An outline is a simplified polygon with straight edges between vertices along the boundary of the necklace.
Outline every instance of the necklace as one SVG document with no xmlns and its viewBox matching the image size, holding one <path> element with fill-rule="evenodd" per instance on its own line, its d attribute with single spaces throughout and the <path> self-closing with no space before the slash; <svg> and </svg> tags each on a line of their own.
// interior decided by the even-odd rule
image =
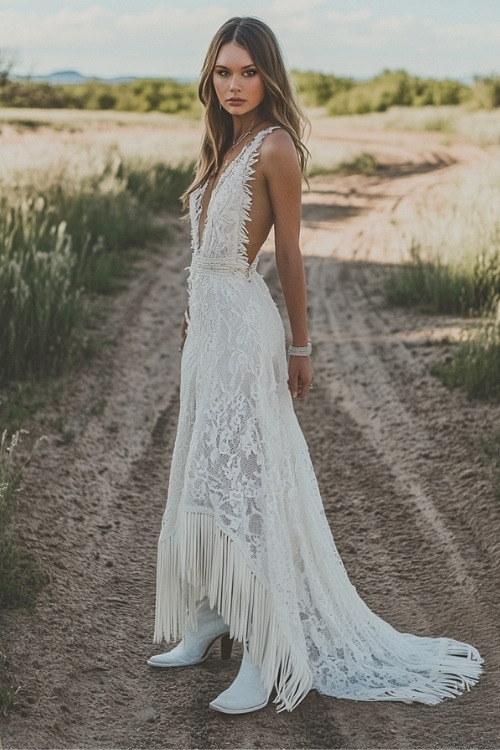
<svg viewBox="0 0 500 750">
<path fill-rule="evenodd" d="M 255 123 L 256 117 L 254 117 L 251 124 L 249 129 L 244 133 L 236 140 L 233 139 L 232 144 L 230 150 L 234 148 L 253 130 Z"/>
<path fill-rule="evenodd" d="M 226 156 L 222 165 L 223 170 L 229 163 L 230 159 L 230 155 L 234 148 L 235 148 L 251 133 L 255 126 L 255 122 L 258 116 L 255 116 L 251 124 L 250 128 L 246 131 L 236 140 L 233 139 L 232 144 L 228 150 Z"/>
</svg>

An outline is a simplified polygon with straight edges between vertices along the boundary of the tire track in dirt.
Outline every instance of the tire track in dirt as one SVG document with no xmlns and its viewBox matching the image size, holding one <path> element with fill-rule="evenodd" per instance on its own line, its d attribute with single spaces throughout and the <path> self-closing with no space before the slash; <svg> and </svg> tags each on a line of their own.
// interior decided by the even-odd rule
<svg viewBox="0 0 500 750">
<path fill-rule="evenodd" d="M 329 387 L 332 399 L 342 401 L 342 407 L 360 427 L 364 435 L 377 449 L 381 459 L 393 472 L 398 494 L 407 496 L 414 504 L 418 514 L 422 515 L 422 523 L 434 537 L 433 544 L 446 550 L 447 558 L 453 569 L 453 576 L 471 598 L 475 599 L 478 583 L 469 575 L 468 566 L 453 535 L 433 501 L 424 491 L 419 480 L 418 457 L 423 453 L 427 455 L 432 452 L 433 442 L 424 427 L 413 420 L 407 408 L 397 397 L 391 375 L 374 346 L 374 327 L 365 322 L 366 315 L 376 315 L 367 305 L 357 283 L 349 283 L 349 314 L 347 328 L 345 317 L 340 313 L 347 308 L 345 285 L 337 283 L 338 294 L 328 294 L 324 286 L 327 275 L 322 264 L 317 264 L 310 275 L 310 281 L 315 291 L 314 300 L 329 301 L 323 309 L 326 318 L 324 331 L 328 331 L 336 344 L 336 376 Z M 359 374 L 360 365 L 364 368 L 360 379 Z M 318 320 L 318 314 L 313 313 L 313 319 Z M 397 354 L 405 354 L 404 349 Z"/>
<path fill-rule="evenodd" d="M 113 724 L 127 726 L 134 713 L 127 708 L 130 696 L 136 694 L 138 648 L 144 660 L 151 635 L 156 543 L 168 474 L 168 442 L 149 480 L 134 490 L 133 471 L 135 463 L 148 453 L 148 447 L 162 416 L 173 412 L 175 419 L 168 429 L 172 437 L 175 433 L 178 380 L 178 337 L 179 285 L 188 252 L 182 227 L 180 248 L 164 258 L 149 258 L 128 291 L 120 299 L 109 328 L 112 336 L 99 360 L 82 373 L 61 409 L 66 427 L 75 433 L 75 441 L 66 444 L 50 431 L 50 414 L 39 429 L 48 432 L 48 440 L 38 451 L 26 476 L 19 513 L 22 538 L 39 556 L 50 581 L 41 594 L 35 615 L 11 613 L 6 639 L 14 685 L 18 687 L 17 708 L 6 729 L 5 745 L 23 747 L 96 747 L 114 745 Z M 139 691 L 138 701 L 147 714 L 147 704 Z M 128 743 L 137 729 L 127 734 Z"/>
<path fill-rule="evenodd" d="M 164 505 L 178 410 L 178 328 L 185 300 L 185 267 L 190 262 L 186 224 L 177 224 L 167 253 L 145 263 L 145 270 L 122 296 L 109 327 L 119 335 L 83 374 L 60 409 L 76 440 L 64 445 L 54 432 L 32 462 L 23 483 L 19 521 L 25 541 L 39 554 L 50 578 L 34 614 L 13 613 L 3 620 L 3 640 L 14 685 L 20 687 L 15 708 L 3 731 L 4 748 L 221 748 L 225 747 L 390 748 L 497 748 L 500 729 L 497 715 L 499 630 L 497 601 L 500 555 L 497 541 L 500 516 L 490 479 L 470 436 L 498 419 L 498 410 L 467 404 L 460 394 L 449 394 L 427 372 L 427 347 L 413 343 L 409 332 L 424 323 L 414 314 L 380 310 L 378 291 L 387 266 L 400 256 L 405 221 L 423 195 L 444 189 L 463 166 L 482 156 L 472 147 L 437 148 L 435 140 L 398 134 L 399 146 L 378 133 L 371 144 L 389 164 L 375 177 L 320 178 L 305 197 L 303 244 L 306 257 L 317 388 L 306 403 L 297 404 L 297 412 L 309 444 L 333 533 L 352 579 L 368 605 L 397 628 L 424 635 L 447 635 L 472 642 L 485 653 L 488 671 L 472 694 L 434 708 L 412 705 L 339 701 L 311 693 L 292 714 L 276 714 L 272 705 L 257 714 L 231 718 L 208 710 L 208 702 L 231 682 L 238 669 L 238 659 L 222 663 L 215 652 L 197 669 L 152 671 L 144 662 L 156 648 L 152 645 L 156 543 Z M 271 254 L 264 254 L 259 267 L 283 311 L 278 279 Z"/>
<path fill-rule="evenodd" d="M 370 490 L 361 500 L 349 494 L 338 502 L 359 506 L 358 523 L 353 517 L 354 527 L 368 530 L 351 569 L 355 581 L 366 576 L 363 567 L 374 567 L 385 582 L 394 581 L 393 594 L 388 585 L 373 608 L 396 627 L 423 635 L 447 635 L 477 644 L 486 656 L 490 675 L 499 665 L 498 657 L 490 645 L 500 642 L 498 621 L 490 597 L 483 597 L 484 581 L 489 580 L 493 591 L 499 579 L 500 559 L 492 545 L 490 559 L 484 559 L 484 550 L 478 547 L 466 519 L 473 513 L 474 499 L 449 479 L 454 462 L 455 447 L 453 439 L 444 448 L 430 420 L 424 422 L 413 413 L 412 402 L 423 395 L 419 380 L 427 378 L 425 372 L 415 372 L 415 363 L 406 347 L 391 335 L 370 298 L 364 295 L 360 285 L 369 270 L 363 263 L 350 266 L 308 259 L 308 275 L 314 294 L 312 305 L 313 332 L 320 338 L 315 357 L 317 377 L 322 385 L 322 418 L 328 418 L 324 402 L 335 404 L 359 429 L 358 441 L 347 440 L 350 446 L 356 444 L 357 491 L 369 483 Z M 470 703 L 441 707 L 422 727 L 422 713 L 415 713 L 414 723 L 405 715 L 398 726 L 399 709 L 389 715 L 401 746 L 433 747 L 443 713 L 457 716 L 446 734 L 440 726 L 439 739 L 445 746 L 472 747 L 479 731 L 489 722 L 495 687 L 488 675 L 481 683 L 482 697 L 487 702 L 478 709 L 479 693 L 473 690 Z M 368 452 L 366 442 L 378 458 L 378 468 L 362 466 L 360 452 Z M 469 706 L 473 731 L 468 735 L 460 721 Z M 378 493 L 374 486 L 386 467 L 388 488 Z M 378 586 L 374 580 L 366 588 L 366 598 L 372 601 Z M 492 748 L 498 738 L 498 725 L 493 722 L 489 734 Z M 489 522 L 499 521 L 492 492 Z M 345 530 L 334 528 L 341 542 L 350 533 L 347 524 Z M 352 461 L 352 456 L 338 456 L 334 447 L 331 459 Z M 474 471 L 471 459 L 462 463 L 462 470 Z M 427 390 L 441 391 L 439 383 L 430 381 Z M 370 747 L 373 727 L 364 740 Z M 414 381 L 402 388 L 398 379 Z M 319 459 L 320 477 L 326 461 Z"/>
</svg>

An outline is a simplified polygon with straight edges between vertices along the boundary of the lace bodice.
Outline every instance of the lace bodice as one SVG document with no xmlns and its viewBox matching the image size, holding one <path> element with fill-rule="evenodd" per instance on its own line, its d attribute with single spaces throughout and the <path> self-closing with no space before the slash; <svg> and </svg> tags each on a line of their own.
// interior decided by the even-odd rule
<svg viewBox="0 0 500 750">
<path fill-rule="evenodd" d="M 193 256 L 197 258 L 217 258 L 243 262 L 248 266 L 246 246 L 248 239 L 247 224 L 250 219 L 250 211 L 252 198 L 250 185 L 254 172 L 254 166 L 258 158 L 258 150 L 265 136 L 277 127 L 273 126 L 261 131 L 250 141 L 230 164 L 223 171 L 211 194 L 203 227 L 200 227 L 203 198 L 208 186 L 208 181 L 191 194 L 190 205 L 191 232 Z M 257 257 L 252 264 L 255 268 Z"/>
</svg>

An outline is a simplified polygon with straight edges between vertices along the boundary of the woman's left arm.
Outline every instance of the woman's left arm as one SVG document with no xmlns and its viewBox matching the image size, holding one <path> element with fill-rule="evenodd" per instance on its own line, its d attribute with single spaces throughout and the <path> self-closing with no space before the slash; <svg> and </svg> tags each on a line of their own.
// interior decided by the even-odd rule
<svg viewBox="0 0 500 750">
<path fill-rule="evenodd" d="M 302 177 L 295 148 L 291 137 L 283 130 L 276 130 L 265 139 L 261 148 L 262 165 L 269 193 L 273 216 L 274 224 L 276 263 L 292 332 L 292 345 L 297 346 L 307 346 L 308 340 L 306 283 L 302 256 L 299 244 L 301 213 Z M 293 398 L 304 398 L 309 392 L 313 378 L 313 372 L 309 356 L 289 356 L 289 377 L 288 384 Z"/>
</svg>

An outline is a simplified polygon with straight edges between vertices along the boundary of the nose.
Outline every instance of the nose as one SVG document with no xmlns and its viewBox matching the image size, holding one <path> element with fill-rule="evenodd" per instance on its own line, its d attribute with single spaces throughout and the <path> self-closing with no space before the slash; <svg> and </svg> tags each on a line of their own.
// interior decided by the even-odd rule
<svg viewBox="0 0 500 750">
<path fill-rule="evenodd" d="M 233 91 L 239 90 L 241 89 L 241 85 L 239 79 L 239 78 L 236 74 L 231 77 L 230 86 L 230 90 Z"/>
</svg>

